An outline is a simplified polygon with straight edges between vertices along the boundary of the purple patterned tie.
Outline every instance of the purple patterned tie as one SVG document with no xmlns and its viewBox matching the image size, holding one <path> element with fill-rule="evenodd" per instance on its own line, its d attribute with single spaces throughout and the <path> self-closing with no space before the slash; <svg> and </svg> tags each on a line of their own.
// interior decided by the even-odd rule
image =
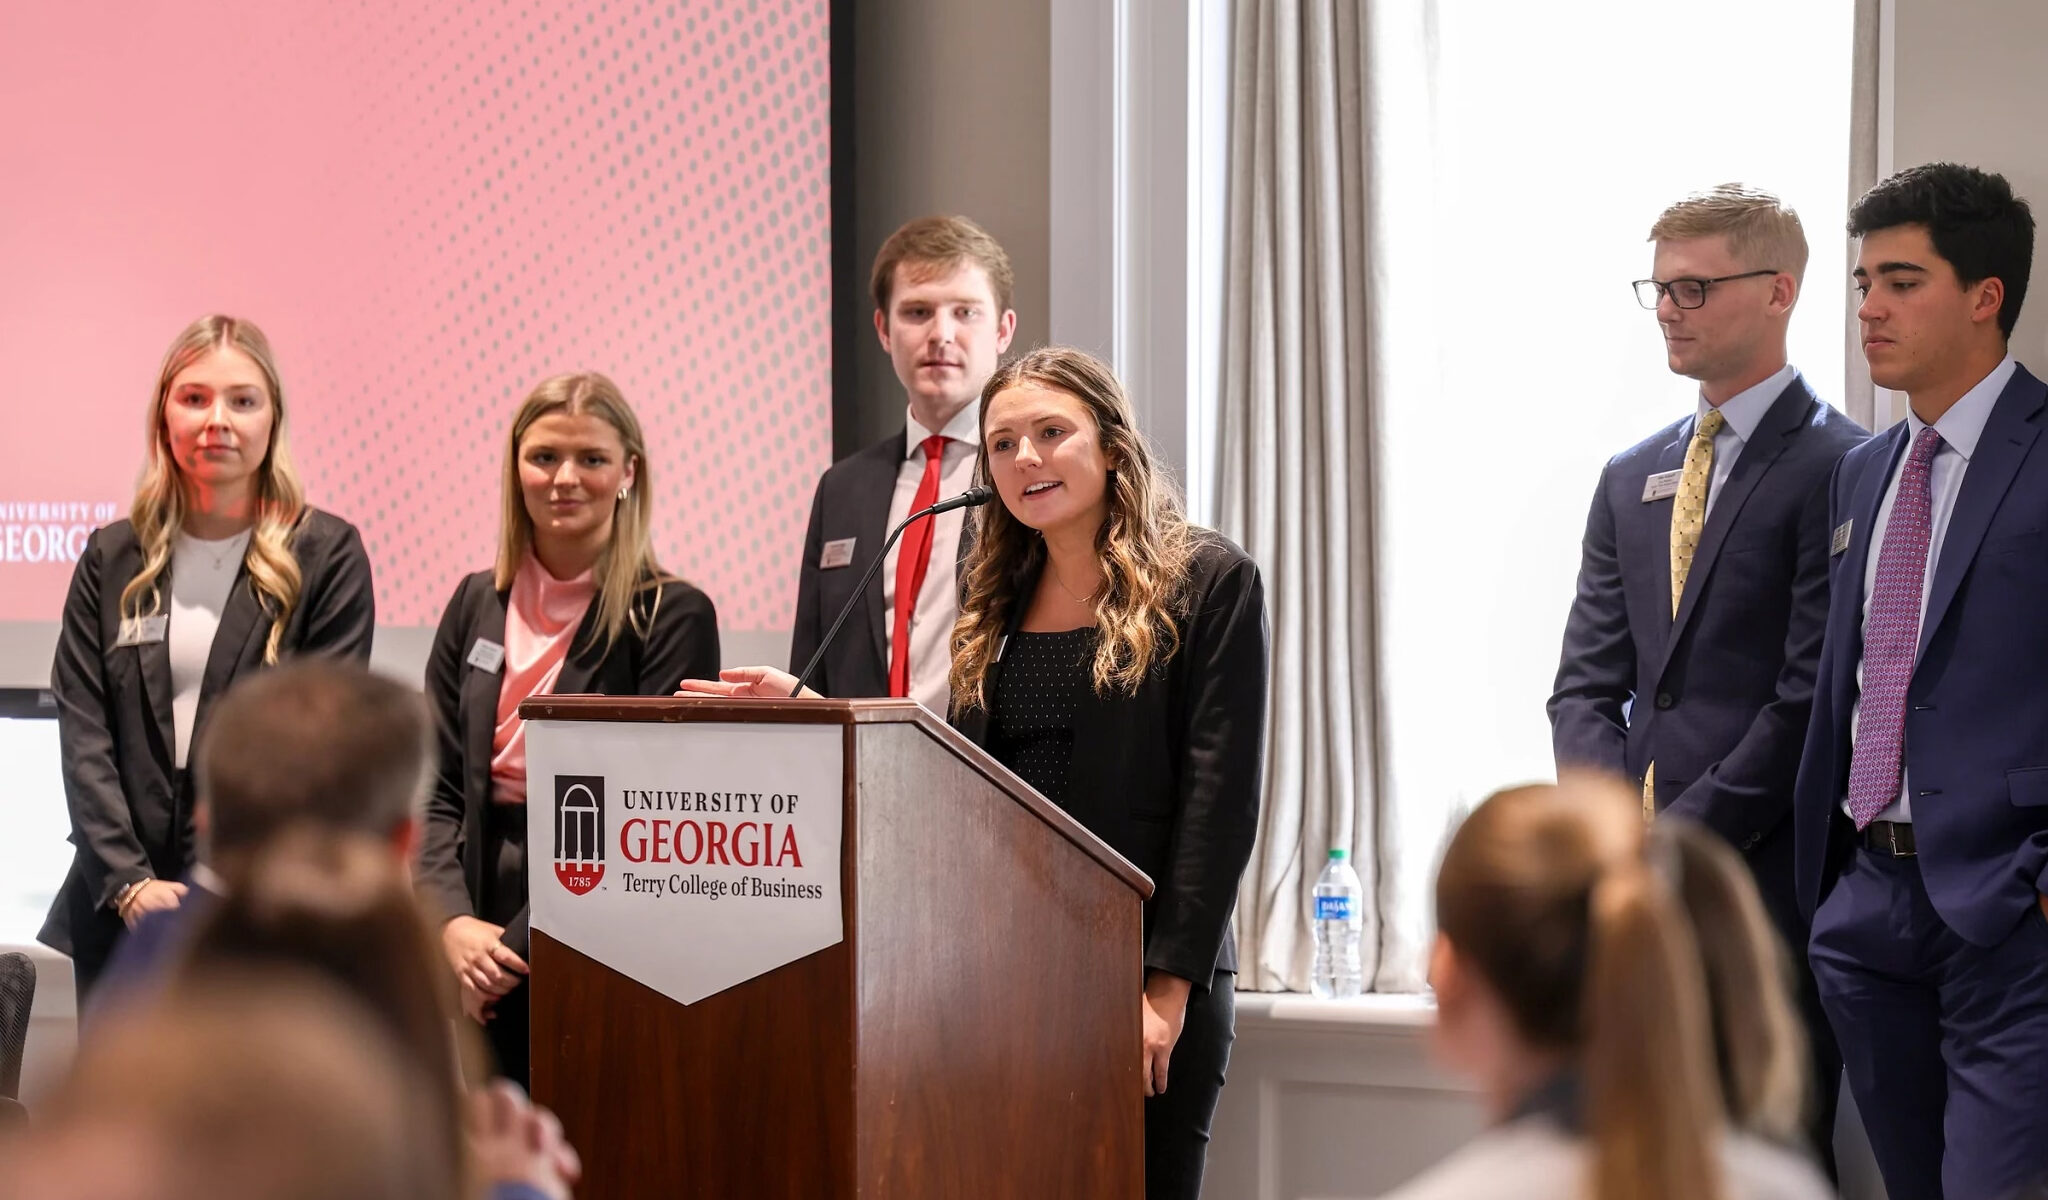
<svg viewBox="0 0 2048 1200">
<path fill-rule="evenodd" d="M 1849 813 L 1859 831 L 1898 797 L 1902 774 L 1904 725 L 1907 690 L 1915 664 L 1931 530 L 1929 467 L 1942 441 L 1932 426 L 1917 433 L 1900 474 L 1896 496 L 1880 549 L 1870 609 L 1863 628 L 1863 679 L 1848 787 Z"/>
</svg>

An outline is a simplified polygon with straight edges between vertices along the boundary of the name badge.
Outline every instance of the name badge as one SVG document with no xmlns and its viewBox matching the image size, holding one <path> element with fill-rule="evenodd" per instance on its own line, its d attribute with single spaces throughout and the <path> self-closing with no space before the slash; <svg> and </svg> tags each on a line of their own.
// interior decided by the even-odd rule
<svg viewBox="0 0 2048 1200">
<path fill-rule="evenodd" d="M 850 566 L 857 538 L 846 538 L 824 542 L 819 563 L 820 569 L 832 569 Z"/>
<path fill-rule="evenodd" d="M 166 640 L 168 627 L 168 614 L 123 619 L 120 623 L 116 648 L 161 643 Z"/>
<path fill-rule="evenodd" d="M 1642 502 L 1648 503 L 1674 496 L 1678 492 L 1684 468 L 1680 468 L 1647 476 L 1641 498 Z"/>
<path fill-rule="evenodd" d="M 505 650 L 503 646 L 495 642 L 479 637 L 475 642 L 467 657 L 467 663 L 487 673 L 494 673 L 498 672 L 505 658 Z"/>
<path fill-rule="evenodd" d="M 1853 519 L 1844 522 L 1834 529 L 1831 540 L 1830 556 L 1840 555 L 1846 550 L 1850 542 Z"/>
</svg>

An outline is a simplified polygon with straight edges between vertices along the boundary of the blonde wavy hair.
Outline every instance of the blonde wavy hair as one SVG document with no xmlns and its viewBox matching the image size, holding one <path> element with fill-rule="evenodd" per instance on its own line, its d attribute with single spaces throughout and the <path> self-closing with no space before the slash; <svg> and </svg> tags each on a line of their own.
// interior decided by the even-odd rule
<svg viewBox="0 0 2048 1200">
<path fill-rule="evenodd" d="M 541 418 L 555 412 L 596 415 L 614 428 L 635 471 L 635 482 L 616 505 L 607 546 L 594 566 L 598 626 L 607 654 L 628 625 L 643 636 L 658 613 L 661 584 L 674 579 L 658 564 L 651 541 L 652 481 L 641 424 L 617 386 L 600 372 L 562 374 L 543 380 L 521 404 L 511 425 L 504 458 L 501 535 L 493 579 L 499 592 L 509 590 L 533 542 L 533 520 L 525 505 L 519 470 L 520 446 L 527 431 Z M 644 607 L 635 603 L 641 593 L 651 593 L 652 601 Z"/>
<path fill-rule="evenodd" d="M 1099 634 L 1091 676 L 1097 695 L 1133 694 L 1151 669 L 1170 660 L 1179 647 L 1179 627 L 1194 536 L 1175 488 L 1154 462 L 1121 383 L 1107 365 L 1081 350 L 1050 346 L 1033 351 L 997 370 L 981 393 L 982 436 L 976 472 L 978 482 L 991 482 L 986 426 L 990 404 L 1003 390 L 1033 385 L 1078 399 L 1090 416 L 1109 469 L 1107 518 L 1095 538 L 1105 580 L 1093 603 Z M 1030 603 L 1022 583 L 1044 565 L 1044 540 L 998 502 L 984 507 L 968 562 L 962 612 L 953 631 L 952 691 L 962 708 L 985 707 L 984 682 L 1016 605 Z"/>
<path fill-rule="evenodd" d="M 299 601 L 303 577 L 291 543 L 305 511 L 304 490 L 288 451 L 285 397 L 269 340 L 253 322 L 216 313 L 196 320 L 177 336 L 165 355 L 146 425 L 149 452 L 129 515 L 143 559 L 142 567 L 121 593 L 120 608 L 124 620 L 158 614 L 163 610 L 162 577 L 185 519 L 190 498 L 186 480 L 171 451 L 165 415 L 171 385 L 181 372 L 209 352 L 231 347 L 247 355 L 260 368 L 274 413 L 268 446 L 256 478 L 255 523 L 243 559 L 252 586 L 272 621 L 264 653 L 265 664 L 277 663 L 282 634 Z"/>
</svg>

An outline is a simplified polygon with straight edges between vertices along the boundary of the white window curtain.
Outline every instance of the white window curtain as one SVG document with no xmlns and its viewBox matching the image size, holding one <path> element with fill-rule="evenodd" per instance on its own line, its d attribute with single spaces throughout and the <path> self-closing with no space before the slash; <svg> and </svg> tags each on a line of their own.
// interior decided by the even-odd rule
<svg viewBox="0 0 2048 1200">
<path fill-rule="evenodd" d="M 1628 283 L 1651 273 L 1647 229 L 1664 205 L 1700 187 L 1737 179 L 1776 190 L 1802 212 L 1812 249 L 1790 352 L 1822 397 L 1842 404 L 1854 3 L 1723 0 L 1709 9 L 1626 0 L 1235 0 L 1218 466 L 1220 524 L 1263 563 L 1273 610 L 1275 672 L 1266 813 L 1238 909 L 1245 989 L 1306 988 L 1310 943 L 1304 902 L 1329 846 L 1350 845 L 1369 889 L 1368 975 L 1376 991 L 1419 991 L 1430 924 L 1429 884 L 1446 834 L 1472 805 L 1499 786 L 1553 774 L 1545 712 L 1587 504 L 1602 462 L 1689 409 L 1696 389 L 1667 371 L 1653 315 L 1636 306 Z"/>
</svg>

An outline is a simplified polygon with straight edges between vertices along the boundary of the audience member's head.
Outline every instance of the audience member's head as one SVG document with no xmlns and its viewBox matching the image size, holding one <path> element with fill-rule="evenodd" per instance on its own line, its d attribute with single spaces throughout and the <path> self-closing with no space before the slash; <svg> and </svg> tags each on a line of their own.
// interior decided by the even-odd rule
<svg viewBox="0 0 2048 1200">
<path fill-rule="evenodd" d="M 463 1194 L 462 1142 L 447 1136 L 419 1084 L 421 1073 L 403 1060 L 374 1020 L 314 981 L 265 976 L 215 978 L 116 1017 L 82 1047 L 72 1075 L 18 1138 L 5 1168 L 8 1194 L 20 1200 L 453 1200 Z"/>
<path fill-rule="evenodd" d="M 446 970 L 440 970 L 434 940 L 402 865 L 379 838 L 299 827 L 276 836 L 243 866 L 227 895 L 198 930 L 180 968 L 180 981 L 205 980 L 225 972 L 289 971 L 314 976 L 360 1002 L 412 1061 L 434 1065 L 446 1099 L 444 1115 L 453 1128 L 458 1061 Z"/>
<path fill-rule="evenodd" d="M 1682 820 L 1660 820 L 1650 833 L 1651 861 L 1687 911 L 1701 958 L 1708 995 L 1718 1078 L 1729 1118 L 1738 1127 L 1785 1143 L 1800 1138 L 1809 1097 L 1804 1032 L 1792 1002 L 1787 955 L 1764 909 L 1749 871 L 1735 850 L 1712 832 Z"/>
<path fill-rule="evenodd" d="M 1016 315 L 1011 307 L 1014 276 L 1008 255 L 989 233 L 963 216 L 930 216 L 910 221 L 894 232 L 879 250 L 870 273 L 875 328 L 918 419 L 934 432 L 978 397 L 1015 333 Z"/>
<path fill-rule="evenodd" d="M 399 860 L 410 861 L 417 847 L 421 806 L 434 769 L 433 726 L 419 691 L 348 661 L 324 657 L 299 659 L 241 681 L 221 698 L 202 733 L 195 757 L 205 861 L 231 878 L 258 849 L 287 828 L 302 824 L 379 838 Z"/>
<path fill-rule="evenodd" d="M 1565 1117 L 1581 1126 L 1589 1145 L 1589 1198 L 1603 1200 L 1656 1196 L 1668 1200 L 1694 1200 L 1719 1194 L 1721 1138 L 1725 1125 L 1711 1048 L 1710 1017 L 1699 953 L 1683 908 L 1646 862 L 1640 799 L 1616 781 L 1588 778 L 1498 792 L 1477 808 L 1452 837 L 1435 889 L 1439 938 L 1430 965 L 1439 1009 L 1438 1048 L 1449 1064 L 1479 1080 L 1499 1117 L 1517 1113 L 1564 1081 L 1576 1081 L 1579 1093 Z"/>
</svg>

